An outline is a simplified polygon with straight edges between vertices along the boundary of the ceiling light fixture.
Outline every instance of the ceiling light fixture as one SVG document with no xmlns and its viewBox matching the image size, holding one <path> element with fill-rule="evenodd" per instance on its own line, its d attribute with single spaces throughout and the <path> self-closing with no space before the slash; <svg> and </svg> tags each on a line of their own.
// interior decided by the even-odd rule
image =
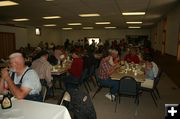
<svg viewBox="0 0 180 119">
<path fill-rule="evenodd" d="M 19 22 L 20 21 L 29 21 L 29 19 L 25 18 L 21 18 L 17 19 L 13 19 L 13 21 Z"/>
<path fill-rule="evenodd" d="M 82 25 L 82 23 L 68 23 L 68 25 Z"/>
<path fill-rule="evenodd" d="M 7 1 L 9 0 L 5 1 L 0 1 L 0 7 L 7 6 L 11 6 L 18 5 L 20 4 L 12 1 Z"/>
<path fill-rule="evenodd" d="M 103 27 L 106 29 L 116 29 L 118 27 Z"/>
<path fill-rule="evenodd" d="M 57 19 L 62 17 L 60 16 L 45 16 L 47 17 L 43 17 L 43 19 Z"/>
<path fill-rule="evenodd" d="M 86 30 L 87 28 L 87 30 L 90 29 L 95 29 L 92 27 L 84 27 L 82 28 Z"/>
<path fill-rule="evenodd" d="M 55 24 L 46 24 L 42 26 L 50 27 L 53 26 L 58 26 Z"/>
<path fill-rule="evenodd" d="M 123 12 L 122 15 L 145 15 L 145 12 Z"/>
<path fill-rule="evenodd" d="M 101 15 L 96 13 L 94 14 L 79 14 L 80 17 L 96 17 Z"/>
<path fill-rule="evenodd" d="M 126 24 L 142 24 L 142 22 L 126 22 Z"/>
<path fill-rule="evenodd" d="M 48 2 L 54 1 L 55 0 L 44 0 Z"/>
<path fill-rule="evenodd" d="M 137 29 L 142 27 L 136 26 L 130 26 L 127 28 L 133 29 Z"/>
<path fill-rule="evenodd" d="M 111 24 L 111 22 L 97 22 L 94 24 Z"/>
<path fill-rule="evenodd" d="M 71 30 L 73 28 L 62 28 L 62 30 Z"/>
</svg>

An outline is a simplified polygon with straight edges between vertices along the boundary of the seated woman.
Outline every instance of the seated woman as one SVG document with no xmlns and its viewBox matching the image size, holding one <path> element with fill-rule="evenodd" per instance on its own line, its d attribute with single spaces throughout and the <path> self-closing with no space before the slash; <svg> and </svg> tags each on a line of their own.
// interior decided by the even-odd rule
<svg viewBox="0 0 180 119">
<path fill-rule="evenodd" d="M 120 66 L 117 64 L 116 60 L 117 62 L 116 58 L 118 58 L 118 52 L 113 52 L 113 51 L 107 56 L 106 56 L 101 60 L 100 65 L 97 71 L 97 76 L 100 80 L 100 83 L 107 86 L 111 87 L 111 93 L 113 98 L 116 97 L 113 95 L 117 92 L 118 88 L 118 82 L 114 80 L 111 80 L 110 75 Z M 105 96 L 111 99 L 111 95 L 109 94 L 108 94 Z M 113 64 L 112 65 L 112 61 L 111 61 L 113 57 L 114 60 L 113 61 L 115 61 L 116 62 L 113 62 Z"/>
<path fill-rule="evenodd" d="M 157 77 L 157 76 L 159 69 L 156 63 L 154 61 L 153 63 L 152 56 L 150 55 L 146 55 L 144 59 L 145 61 L 145 82 L 141 83 L 141 87 L 149 88 L 153 88 L 154 78 Z"/>
<path fill-rule="evenodd" d="M 66 89 L 73 88 L 74 85 L 70 85 L 74 83 L 72 82 L 77 82 L 79 81 L 81 76 L 83 72 L 83 60 L 78 51 L 74 50 L 72 54 L 72 58 L 73 58 L 70 68 L 68 70 L 69 74 L 65 80 L 65 83 L 64 81 Z"/>
</svg>

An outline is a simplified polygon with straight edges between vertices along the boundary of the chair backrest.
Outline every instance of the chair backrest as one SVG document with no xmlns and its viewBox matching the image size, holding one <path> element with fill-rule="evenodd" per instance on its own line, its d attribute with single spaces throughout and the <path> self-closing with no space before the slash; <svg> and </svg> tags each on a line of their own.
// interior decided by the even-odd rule
<svg viewBox="0 0 180 119">
<path fill-rule="evenodd" d="M 94 108 L 94 106 L 89 94 L 77 89 L 72 89 L 67 91 L 69 92 L 69 93 L 71 97 L 71 100 L 68 106 L 68 110 L 73 112 L 74 116 L 74 119 L 97 119 L 96 116 L 96 112 Z"/>
<path fill-rule="evenodd" d="M 69 93 L 66 91 L 65 91 L 61 100 L 60 105 L 65 105 L 63 104 L 66 100 L 66 102 L 70 102 L 71 101 L 71 97 Z"/>
<path fill-rule="evenodd" d="M 87 80 L 88 78 L 88 69 L 84 69 L 81 75 L 80 82 L 81 83 Z"/>
<path fill-rule="evenodd" d="M 159 69 L 158 74 L 154 79 L 154 83 L 153 88 L 155 88 L 158 84 L 161 78 L 162 74 L 162 69 Z"/>
<path fill-rule="evenodd" d="M 96 83 L 99 88 L 101 85 L 100 80 L 97 75 L 97 70 L 96 68 L 95 75 Z"/>
<path fill-rule="evenodd" d="M 46 97 L 47 91 L 47 90 L 46 86 L 42 86 L 42 88 L 40 94 L 41 94 L 43 98 L 43 102 L 44 102 Z"/>
<path fill-rule="evenodd" d="M 136 81 L 133 77 L 127 76 L 125 76 L 121 78 L 119 84 L 120 82 L 119 87 L 120 85 L 119 89 L 119 93 L 123 95 L 127 95 L 134 96 L 138 94 L 139 90 L 140 84 L 136 82 Z"/>
</svg>

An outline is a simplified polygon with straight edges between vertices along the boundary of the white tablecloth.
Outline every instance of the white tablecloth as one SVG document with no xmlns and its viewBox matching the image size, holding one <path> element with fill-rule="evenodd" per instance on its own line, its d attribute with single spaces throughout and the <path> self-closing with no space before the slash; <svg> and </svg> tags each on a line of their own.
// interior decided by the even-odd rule
<svg viewBox="0 0 180 119">
<path fill-rule="evenodd" d="M 8 109 L 2 109 L 0 106 L 0 119 L 71 119 L 71 118 L 67 109 L 63 106 L 51 104 L 38 102 L 25 100 L 16 100 L 16 99 L 12 101 L 12 108 Z"/>
</svg>

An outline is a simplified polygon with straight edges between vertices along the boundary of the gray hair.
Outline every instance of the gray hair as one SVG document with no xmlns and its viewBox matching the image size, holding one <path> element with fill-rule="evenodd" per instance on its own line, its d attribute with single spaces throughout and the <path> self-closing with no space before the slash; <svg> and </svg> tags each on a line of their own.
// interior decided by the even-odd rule
<svg viewBox="0 0 180 119">
<path fill-rule="evenodd" d="M 16 52 L 14 54 L 13 52 L 10 56 L 9 54 L 9 59 L 11 59 L 17 57 L 23 57 L 22 53 Z"/>
</svg>

